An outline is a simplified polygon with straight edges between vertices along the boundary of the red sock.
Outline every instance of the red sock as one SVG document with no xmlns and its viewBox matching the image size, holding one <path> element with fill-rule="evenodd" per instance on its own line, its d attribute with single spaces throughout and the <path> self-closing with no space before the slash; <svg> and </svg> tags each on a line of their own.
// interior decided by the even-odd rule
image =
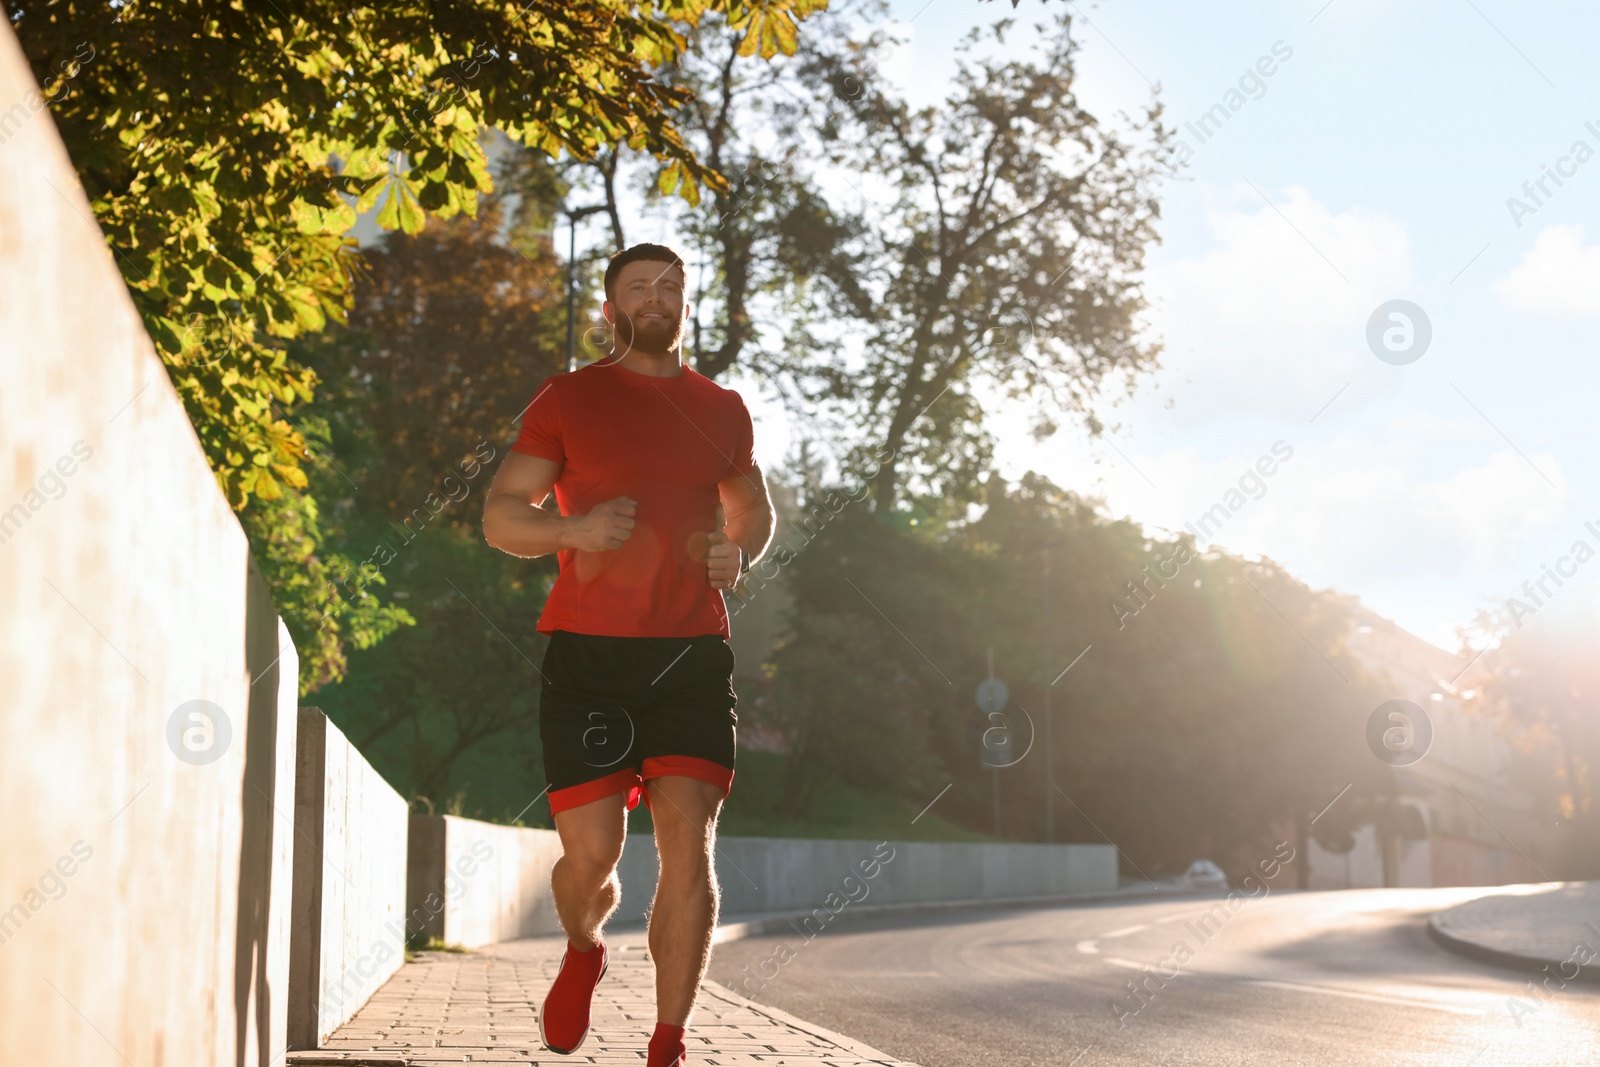
<svg viewBox="0 0 1600 1067">
<path fill-rule="evenodd" d="M 541 1036 L 547 1047 L 565 1054 L 576 1050 L 584 1042 L 589 1030 L 593 992 L 606 967 L 606 951 L 603 941 L 587 952 L 580 951 L 569 941 L 560 970 L 544 1002 L 539 1019 Z"/>
<path fill-rule="evenodd" d="M 654 1033 L 648 1044 L 647 1063 L 646 1067 L 682 1067 L 686 1062 L 686 1047 L 682 1039 L 685 1032 L 685 1027 L 658 1022 Z"/>
</svg>

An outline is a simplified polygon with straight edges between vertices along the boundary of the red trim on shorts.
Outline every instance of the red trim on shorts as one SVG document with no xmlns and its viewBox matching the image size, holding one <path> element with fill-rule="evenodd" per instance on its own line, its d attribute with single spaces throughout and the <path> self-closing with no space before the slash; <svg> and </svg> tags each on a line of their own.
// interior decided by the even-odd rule
<svg viewBox="0 0 1600 1067">
<path fill-rule="evenodd" d="M 633 767 L 626 767 L 603 777 L 572 786 L 550 791 L 548 797 L 552 815 L 568 809 L 590 803 L 618 793 L 627 794 L 626 807 L 629 811 L 636 807 L 643 792 L 641 780 Z"/>
<path fill-rule="evenodd" d="M 728 794 L 734 774 L 733 769 L 703 758 L 679 755 L 646 757 L 643 763 L 642 778 L 646 780 L 669 775 L 689 777 L 715 785 L 722 789 L 725 798 Z"/>
<path fill-rule="evenodd" d="M 548 794 L 551 815 L 621 793 L 626 795 L 625 810 L 634 810 L 642 800 L 646 808 L 650 807 L 649 792 L 642 786 L 645 779 L 667 776 L 685 776 L 720 787 L 725 798 L 729 793 L 735 771 L 713 761 L 691 756 L 673 755 L 645 758 L 642 777 L 630 767 L 591 781 L 552 791 Z"/>
</svg>

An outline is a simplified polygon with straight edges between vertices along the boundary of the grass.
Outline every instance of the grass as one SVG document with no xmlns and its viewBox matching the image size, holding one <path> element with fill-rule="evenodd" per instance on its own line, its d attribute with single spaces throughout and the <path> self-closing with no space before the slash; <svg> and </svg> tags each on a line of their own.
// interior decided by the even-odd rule
<svg viewBox="0 0 1600 1067">
<path fill-rule="evenodd" d="M 406 958 L 409 962 L 417 954 L 424 951 L 453 953 L 458 954 L 470 954 L 470 949 L 458 944 L 447 943 L 436 937 L 423 942 L 419 940 L 408 944 L 406 950 Z"/>
</svg>

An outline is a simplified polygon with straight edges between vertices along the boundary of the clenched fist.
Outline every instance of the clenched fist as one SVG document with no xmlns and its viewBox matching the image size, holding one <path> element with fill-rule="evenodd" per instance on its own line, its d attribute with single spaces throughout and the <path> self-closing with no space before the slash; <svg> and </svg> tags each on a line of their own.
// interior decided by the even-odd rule
<svg viewBox="0 0 1600 1067">
<path fill-rule="evenodd" d="M 709 534 L 706 560 L 709 583 L 713 589 L 723 590 L 734 588 L 740 573 L 740 551 L 739 546 L 730 541 L 724 533 L 718 531 Z"/>
<path fill-rule="evenodd" d="M 622 496 L 598 504 L 585 515 L 570 519 L 568 541 L 571 548 L 586 552 L 602 552 L 619 548 L 631 537 L 635 524 L 636 502 L 630 498 Z"/>
</svg>

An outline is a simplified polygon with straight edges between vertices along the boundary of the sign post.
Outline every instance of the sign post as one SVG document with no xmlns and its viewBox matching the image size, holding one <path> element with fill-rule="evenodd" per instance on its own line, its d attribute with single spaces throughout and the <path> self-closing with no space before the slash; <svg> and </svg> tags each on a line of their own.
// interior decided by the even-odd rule
<svg viewBox="0 0 1600 1067">
<path fill-rule="evenodd" d="M 994 834 L 998 838 L 1001 833 L 1001 805 L 999 768 L 1010 765 L 1012 743 L 1011 732 L 1004 713 L 1010 701 L 1007 684 L 994 676 L 992 646 L 988 651 L 988 677 L 978 684 L 976 695 L 977 702 L 985 720 L 979 748 L 980 764 L 990 767 L 993 778 Z"/>
</svg>

